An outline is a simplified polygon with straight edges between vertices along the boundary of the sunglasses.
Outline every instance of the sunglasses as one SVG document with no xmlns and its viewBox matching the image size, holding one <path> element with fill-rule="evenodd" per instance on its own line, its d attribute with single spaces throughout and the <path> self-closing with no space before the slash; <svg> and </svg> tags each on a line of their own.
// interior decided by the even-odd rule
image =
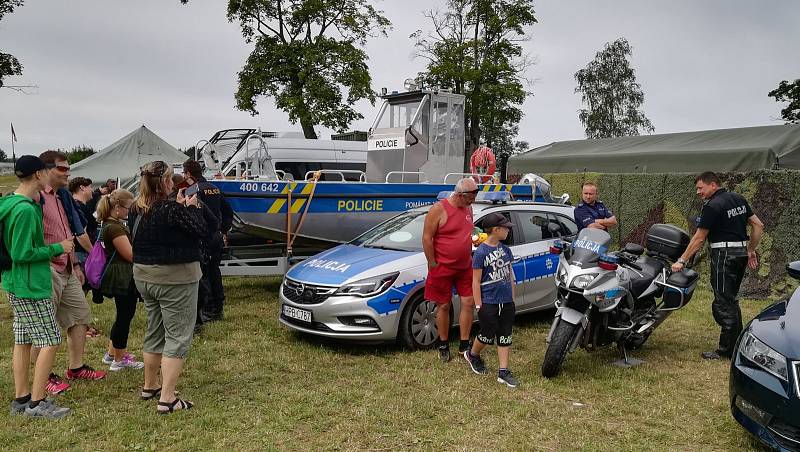
<svg viewBox="0 0 800 452">
<path fill-rule="evenodd" d="M 474 190 L 458 192 L 459 193 L 463 195 L 471 194 L 476 195 L 479 193 L 480 189 L 474 189 Z"/>
<path fill-rule="evenodd" d="M 55 169 L 60 172 L 65 173 L 70 171 L 70 166 L 64 166 L 53 164 L 46 164 L 46 169 Z"/>
</svg>

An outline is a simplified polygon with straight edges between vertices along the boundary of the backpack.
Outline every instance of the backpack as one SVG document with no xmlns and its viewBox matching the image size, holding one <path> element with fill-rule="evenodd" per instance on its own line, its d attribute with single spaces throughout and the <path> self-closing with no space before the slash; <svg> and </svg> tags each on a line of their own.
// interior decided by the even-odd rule
<svg viewBox="0 0 800 452">
<path fill-rule="evenodd" d="M 107 261 L 105 249 L 102 238 L 105 227 L 100 232 L 84 264 L 84 271 L 88 284 L 94 289 L 99 289 L 106 269 L 108 261 L 113 260 L 116 254 L 116 248 L 111 257 Z"/>
</svg>

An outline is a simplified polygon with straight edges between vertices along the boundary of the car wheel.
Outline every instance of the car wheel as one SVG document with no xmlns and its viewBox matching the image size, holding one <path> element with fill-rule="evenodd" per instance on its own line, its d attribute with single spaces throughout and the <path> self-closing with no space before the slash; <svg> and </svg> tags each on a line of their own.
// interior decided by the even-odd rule
<svg viewBox="0 0 800 452">
<path fill-rule="evenodd" d="M 436 315 L 438 308 L 435 303 L 425 300 L 421 293 L 411 299 L 400 320 L 400 331 L 399 338 L 401 342 L 412 350 L 430 348 L 436 343 L 438 336 L 438 330 L 436 324 Z"/>
</svg>

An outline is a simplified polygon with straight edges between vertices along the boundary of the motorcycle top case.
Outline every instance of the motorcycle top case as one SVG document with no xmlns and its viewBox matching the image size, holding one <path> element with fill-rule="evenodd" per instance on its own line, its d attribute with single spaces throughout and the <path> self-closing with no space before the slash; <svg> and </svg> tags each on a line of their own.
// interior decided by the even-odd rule
<svg viewBox="0 0 800 452">
<path fill-rule="evenodd" d="M 673 225 L 667 224 L 654 224 L 648 231 L 646 238 L 646 244 L 649 254 L 657 254 L 668 258 L 674 261 L 678 259 L 685 250 L 690 240 L 690 236 L 683 230 Z"/>
<path fill-rule="evenodd" d="M 675 309 L 680 308 L 688 304 L 692 297 L 696 285 L 700 275 L 695 271 L 691 269 L 685 269 L 679 272 L 673 272 L 667 279 L 663 297 L 663 308 L 668 309 Z"/>
</svg>

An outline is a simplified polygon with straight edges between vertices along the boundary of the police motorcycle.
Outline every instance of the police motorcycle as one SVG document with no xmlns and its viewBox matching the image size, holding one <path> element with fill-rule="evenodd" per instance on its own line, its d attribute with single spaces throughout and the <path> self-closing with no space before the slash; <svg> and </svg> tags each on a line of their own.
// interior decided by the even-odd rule
<svg viewBox="0 0 800 452">
<path fill-rule="evenodd" d="M 602 229 L 584 228 L 573 241 L 558 241 L 551 247 L 550 252 L 560 256 L 556 275 L 557 295 L 555 317 L 547 337 L 548 344 L 541 370 L 543 377 L 552 378 L 559 374 L 567 354 L 573 351 L 579 346 L 589 350 L 616 343 L 625 363 L 630 365 L 626 349 L 639 349 L 659 325 L 674 311 L 682 308 L 690 301 L 698 279 L 697 272 L 688 267 L 678 272 L 671 272 L 671 265 L 685 250 L 691 237 L 682 229 L 666 224 L 654 224 L 648 231 L 646 238 L 647 249 L 637 244 L 629 243 L 619 252 L 607 252 L 612 237 Z"/>
</svg>

